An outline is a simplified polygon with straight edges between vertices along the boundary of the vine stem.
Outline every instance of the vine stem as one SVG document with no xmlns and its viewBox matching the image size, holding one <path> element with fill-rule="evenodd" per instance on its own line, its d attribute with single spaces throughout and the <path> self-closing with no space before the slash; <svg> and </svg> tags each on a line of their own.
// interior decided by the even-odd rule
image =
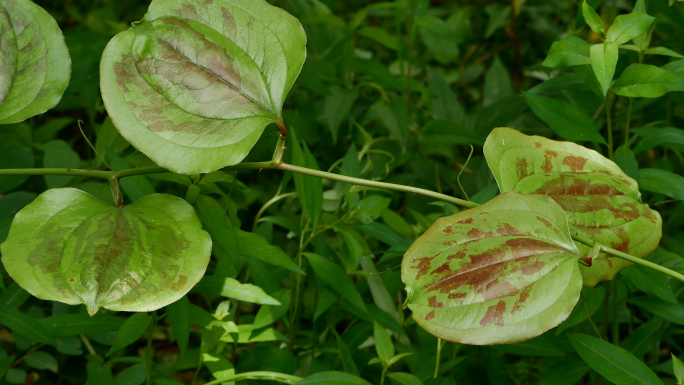
<svg viewBox="0 0 684 385">
<path fill-rule="evenodd" d="M 626 253 L 621 252 L 603 245 L 599 245 L 602 252 L 613 256 L 657 271 L 674 278 L 684 283 L 684 275 L 681 274 L 667 268 L 643 259 L 638 258 Z M 590 239 L 580 236 L 573 236 L 572 239 L 588 246 L 594 246 L 597 244 Z"/>
<path fill-rule="evenodd" d="M 275 372 L 256 371 L 254 372 L 249 372 L 241 373 L 231 376 L 221 378 L 206 383 L 203 385 L 217 385 L 226 382 L 235 382 L 245 380 L 272 380 L 288 384 L 293 384 L 302 380 L 301 377 Z"/>
</svg>

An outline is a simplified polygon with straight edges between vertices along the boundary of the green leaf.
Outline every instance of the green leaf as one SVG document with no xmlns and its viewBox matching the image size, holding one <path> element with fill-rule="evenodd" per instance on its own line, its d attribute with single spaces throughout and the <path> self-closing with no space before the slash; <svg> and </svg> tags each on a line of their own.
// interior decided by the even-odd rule
<svg viewBox="0 0 684 385">
<path fill-rule="evenodd" d="M 639 178 L 639 165 L 634 153 L 628 146 L 622 145 L 615 150 L 613 158 L 614 162 L 630 177 L 636 180 Z"/>
<path fill-rule="evenodd" d="M 48 353 L 43 351 L 36 351 L 25 357 L 25 361 L 30 367 L 42 370 L 46 369 L 56 373 L 58 372 L 58 363 L 55 357 Z"/>
<path fill-rule="evenodd" d="M 661 146 L 679 151 L 684 151 L 684 130 L 678 128 L 670 127 L 659 128 L 653 127 L 646 127 L 646 128 L 631 130 L 633 132 L 643 136 L 643 140 L 642 140 L 634 146 L 633 150 L 635 154 L 639 154 L 657 146 Z"/>
<path fill-rule="evenodd" d="M 656 98 L 662 96 L 671 91 L 684 91 L 684 75 L 673 72 L 651 65 L 635 63 L 629 66 L 615 82 L 612 88 L 613 92 L 621 96 L 634 97 Z"/>
<path fill-rule="evenodd" d="M 409 373 L 397 372 L 395 373 L 388 373 L 388 377 L 398 382 L 402 385 L 423 385 L 423 382 L 416 376 Z"/>
<path fill-rule="evenodd" d="M 536 116 L 546 123 L 557 134 L 565 139 L 575 141 L 585 141 L 596 142 L 605 144 L 605 140 L 598 132 L 595 124 L 591 118 L 576 107 L 566 102 L 527 92 L 522 92 L 525 100 Z"/>
<path fill-rule="evenodd" d="M 580 65 L 590 64 L 590 44 L 578 37 L 571 35 L 553 43 L 545 59 L 542 63 L 542 66 L 550 68 L 562 68 Z"/>
<path fill-rule="evenodd" d="M 177 301 L 166 306 L 166 313 L 175 339 L 179 347 L 181 355 L 184 355 L 186 351 L 189 339 L 190 331 L 190 320 L 189 315 L 190 307 L 190 303 L 186 295 Z"/>
<path fill-rule="evenodd" d="M 673 354 L 671 354 L 672 359 L 673 363 L 673 371 L 675 376 L 677 380 L 677 384 L 680 385 L 684 384 L 684 363 L 680 360 Z"/>
<path fill-rule="evenodd" d="M 646 33 L 655 20 L 655 18 L 644 13 L 634 12 L 629 14 L 617 16 L 612 24 L 606 34 L 606 39 L 618 45 L 624 44 L 636 37 L 643 35 Z"/>
<path fill-rule="evenodd" d="M 30 148 L 14 148 L 12 149 L 2 149 L 0 152 L 0 169 L 25 168 L 34 168 L 34 159 L 32 151 Z M 21 185 L 28 179 L 28 175 L 17 175 L 15 176 L 0 176 L 0 193 L 9 191 Z"/>
<path fill-rule="evenodd" d="M 374 321 L 374 340 L 376 351 L 379 357 L 383 364 L 387 365 L 389 361 L 394 355 L 394 347 L 390 337 L 386 330 L 378 323 Z"/>
<path fill-rule="evenodd" d="M 0 325 L 3 325 L 18 334 L 42 343 L 50 345 L 56 345 L 56 341 L 54 339 L 37 320 L 37 319 L 20 311 L 15 308 L 4 306 L 0 306 Z"/>
<path fill-rule="evenodd" d="M 639 182 L 643 190 L 663 194 L 675 199 L 684 200 L 684 177 L 662 169 L 649 169 L 640 169 L 640 178 Z"/>
<path fill-rule="evenodd" d="M 625 350 L 609 343 L 587 335 L 581 334 L 567 334 L 570 341 L 583 360 L 593 369 L 606 379 L 614 383 L 622 385 L 663 385 L 662 381 L 642 362 Z"/>
<path fill-rule="evenodd" d="M 511 192 L 499 196 L 481 206 L 439 219 L 408 250 L 402 263 L 402 279 L 407 289 L 407 303 L 417 323 L 429 332 L 440 338 L 456 342 L 481 345 L 518 342 L 532 338 L 559 324 L 568 316 L 578 300 L 582 284 L 578 263 L 581 254 L 571 239 L 565 213 L 553 200 L 542 195 L 524 195 Z"/>
<path fill-rule="evenodd" d="M 333 143 L 337 142 L 339 127 L 340 125 L 349 115 L 353 106 L 359 95 L 359 90 L 355 88 L 350 90 L 335 86 L 330 89 L 330 93 L 326 98 L 324 104 L 324 113 L 325 121 L 333 137 Z"/>
<path fill-rule="evenodd" d="M 293 177 L 298 196 L 304 208 L 311 218 L 313 229 L 317 227 L 322 212 L 323 194 L 322 182 L 320 178 L 295 173 Z M 292 161 L 294 165 L 301 166 L 317 170 L 319 170 L 318 164 L 305 143 L 303 149 L 297 140 L 296 134 L 293 131 L 291 137 L 292 153 Z"/>
<path fill-rule="evenodd" d="M 513 93 L 510 74 L 498 56 L 496 56 L 485 77 L 483 99 L 483 107 L 490 105 L 494 102 L 512 95 Z"/>
<path fill-rule="evenodd" d="M 632 284 L 645 293 L 652 294 L 666 301 L 677 303 L 677 301 L 667 276 L 659 272 L 643 266 L 633 266 L 622 271 L 621 274 L 627 278 Z"/>
<path fill-rule="evenodd" d="M 69 143 L 60 140 L 58 141 L 52 141 L 44 144 L 44 148 L 45 152 L 43 160 L 43 167 L 48 168 L 78 168 L 80 163 L 80 157 L 71 147 Z M 46 175 L 45 179 L 48 189 L 64 187 L 75 178 L 71 176 L 62 176 Z"/>
<path fill-rule="evenodd" d="M 265 305 L 281 305 L 281 303 L 272 297 L 268 295 L 258 286 L 251 284 L 244 284 L 232 278 L 225 278 L 220 295 L 240 301 L 260 304 Z"/>
<path fill-rule="evenodd" d="M 329 371 L 325 372 L 319 372 L 311 375 L 296 383 L 299 385 L 371 385 L 369 382 L 357 376 L 348 373 L 333 371 Z"/>
<path fill-rule="evenodd" d="M 202 223 L 203 228 L 211 235 L 213 253 L 223 261 L 226 266 L 226 274 L 233 276 L 238 275 L 240 263 L 239 246 L 239 240 L 237 234 L 237 229 L 233 228 L 230 220 L 226 214 L 226 210 L 214 199 L 206 195 L 200 195 L 196 200 L 197 213 Z"/>
<path fill-rule="evenodd" d="M 192 207 L 183 200 L 174 196 L 159 194 L 147 196 L 130 205 L 121 207 L 109 205 L 80 190 L 65 188 L 46 191 L 16 215 L 6 242 L 2 244 L 2 261 L 7 271 L 16 282 L 36 297 L 71 304 L 85 304 L 91 316 L 101 307 L 118 311 L 148 311 L 160 308 L 179 299 L 201 278 L 209 261 L 211 242 L 208 234 L 203 231 Z"/>
<path fill-rule="evenodd" d="M 326 284 L 344 298 L 348 300 L 351 304 L 366 313 L 366 307 L 362 298 L 355 286 L 353 282 L 344 270 L 339 266 L 328 259 L 313 253 L 304 253 L 315 273 L 320 280 L 321 284 Z"/>
<path fill-rule="evenodd" d="M 428 50 L 440 64 L 446 65 L 451 63 L 458 58 L 460 53 L 459 44 L 461 39 L 456 35 L 448 23 L 435 17 L 429 16 L 422 16 L 415 19 L 414 26 L 417 28 L 423 42 Z"/>
<path fill-rule="evenodd" d="M 663 319 L 659 318 L 654 318 L 635 329 L 627 338 L 623 343 L 624 348 L 636 356 L 642 356 L 652 351 L 660 341 L 663 330 Z"/>
<path fill-rule="evenodd" d="M 618 45 L 614 42 L 608 41 L 602 44 L 598 44 L 590 46 L 590 58 L 591 66 L 601 87 L 603 95 L 606 95 L 611 84 L 615 71 L 618 59 Z"/>
<path fill-rule="evenodd" d="M 232 376 L 235 375 L 235 370 L 231 362 L 221 355 L 208 353 L 202 353 L 202 361 L 216 379 Z"/>
<path fill-rule="evenodd" d="M 581 360 L 572 360 L 556 363 L 547 370 L 545 370 L 539 383 L 539 385 L 575 385 L 589 372 L 590 368 Z"/>
<path fill-rule="evenodd" d="M 142 363 L 128 367 L 124 370 L 118 374 L 114 382 L 114 385 L 141 385 L 145 382 L 146 376 L 146 365 Z"/>
<path fill-rule="evenodd" d="M 123 137 L 157 164 L 174 172 L 185 174 L 203 173 L 238 163 L 246 156 L 269 123 L 282 124 L 282 104 L 300 71 L 306 55 L 306 36 L 299 21 L 281 9 L 270 5 L 264 0 L 245 1 L 231 0 L 190 3 L 184 0 L 154 0 L 143 20 L 127 30 L 116 35 L 107 45 L 101 62 L 101 87 L 104 103 L 113 122 Z"/>
<path fill-rule="evenodd" d="M 527 136 L 508 128 L 497 128 L 490 135 L 484 147 L 485 156 L 502 192 L 514 191 L 526 194 L 544 194 L 554 199 L 566 213 L 572 234 L 579 235 L 639 257 L 645 257 L 658 245 L 662 231 L 662 221 L 660 215 L 641 202 L 637 183 L 622 172 L 618 166 L 598 153 L 573 143 L 553 141 L 539 136 Z M 632 263 L 601 253 L 598 259 L 593 261 L 593 266 L 580 268 L 585 284 L 593 286 L 601 280 L 610 279 L 618 272 Z M 584 245 L 577 245 L 585 256 L 591 249 Z"/>
<path fill-rule="evenodd" d="M 390 105 L 388 105 L 381 101 L 377 103 L 373 106 L 373 109 L 392 136 L 398 140 L 402 148 L 402 152 L 406 152 L 406 148 L 408 133 L 408 118 L 405 101 L 400 98 L 393 98 Z"/>
<path fill-rule="evenodd" d="M 660 299 L 660 298 L 652 296 L 642 296 L 628 299 L 628 302 L 636 305 L 643 309 L 648 311 L 659 317 L 679 325 L 684 325 L 684 306 L 680 303 L 674 303 Z"/>
<path fill-rule="evenodd" d="M 239 243 L 239 249 L 240 255 L 247 257 L 257 258 L 268 264 L 284 268 L 299 274 L 305 274 L 284 251 L 279 247 L 271 245 L 259 234 L 247 232 L 240 230 L 236 230 Z"/>
<path fill-rule="evenodd" d="M 145 313 L 135 313 L 123 322 L 119 330 L 115 342 L 105 356 L 108 356 L 120 349 L 132 344 L 142 337 L 153 318 Z"/>
<path fill-rule="evenodd" d="M 647 49 L 644 53 L 644 54 L 651 55 L 660 55 L 674 57 L 682 59 L 684 56 L 677 52 L 665 47 L 654 47 Z"/>
<path fill-rule="evenodd" d="M 359 374 L 357 367 L 349 350 L 346 344 L 334 328 L 332 328 L 332 331 L 335 336 L 340 352 L 340 355 L 345 372 L 353 375 L 358 376 Z"/>
<path fill-rule="evenodd" d="M 378 43 L 391 50 L 398 51 L 401 44 L 399 39 L 395 36 L 388 33 L 385 29 L 377 27 L 362 27 L 356 32 L 360 35 L 370 39 Z"/>
<path fill-rule="evenodd" d="M 71 71 L 71 61 L 64 37 L 56 22 L 49 13 L 31 1 L 25 0 L 1 0 L 0 5 L 0 124 L 16 123 L 35 115 L 40 114 L 57 105 L 69 82 Z"/>
<path fill-rule="evenodd" d="M 582 4 L 582 13 L 584 18 L 586 22 L 595 34 L 601 37 L 605 34 L 605 27 L 603 21 L 593 8 L 585 0 Z"/>
<path fill-rule="evenodd" d="M 92 317 L 86 314 L 61 314 L 43 318 L 38 321 L 47 332 L 55 337 L 72 336 L 83 334 L 94 334 L 118 331 L 124 321 L 120 318 L 109 315 L 98 314 Z"/>
<path fill-rule="evenodd" d="M 459 122 L 466 116 L 462 106 L 453 90 L 451 86 L 446 80 L 440 71 L 431 67 L 427 67 L 427 73 L 428 89 L 431 91 L 431 97 L 432 111 L 437 119 L 453 122 Z"/>
</svg>

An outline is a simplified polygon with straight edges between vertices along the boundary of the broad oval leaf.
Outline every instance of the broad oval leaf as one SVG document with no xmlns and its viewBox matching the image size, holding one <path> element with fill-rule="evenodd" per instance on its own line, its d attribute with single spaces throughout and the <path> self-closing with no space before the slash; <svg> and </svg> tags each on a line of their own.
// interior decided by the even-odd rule
<svg viewBox="0 0 684 385">
<path fill-rule="evenodd" d="M 583 256 L 572 241 L 563 210 L 551 199 L 542 195 L 524 195 L 509 191 L 480 206 L 436 221 L 408 250 L 402 263 L 402 278 L 407 290 L 407 302 L 417 323 L 434 335 L 450 341 L 480 345 L 518 342 L 532 338 L 559 324 L 567 317 L 578 300 L 582 284 L 577 260 Z"/>
<path fill-rule="evenodd" d="M 29 0 L 0 0 L 0 124 L 16 123 L 54 107 L 60 100 L 69 82 L 71 70 L 71 61 L 64 37 L 56 22 L 48 12 Z"/>
<path fill-rule="evenodd" d="M 550 197 L 559 204 L 566 213 L 572 235 L 579 235 L 615 249 L 640 257 L 646 256 L 658 245 L 662 232 L 662 222 L 660 214 L 641 202 L 637 182 L 623 173 L 617 165 L 596 152 L 572 143 L 559 142 L 536 136 L 528 136 L 508 128 L 497 128 L 490 135 L 484 147 L 484 153 L 502 192 L 513 191 L 525 194 L 542 194 Z M 601 253 L 591 267 L 580 266 L 585 285 L 593 286 L 602 280 L 611 279 L 618 272 L 632 263 Z M 588 254 L 591 248 L 585 245 L 577 244 L 582 253 Z"/>
<path fill-rule="evenodd" d="M 123 137 L 161 166 L 178 173 L 189 174 L 208 172 L 240 162 L 248 153 L 268 124 L 276 123 L 284 129 L 281 110 L 284 99 L 298 75 L 306 55 L 306 37 L 302 27 L 296 18 L 262 0 L 241 1 L 223 0 L 196 2 L 185 0 L 154 0 L 142 21 L 112 39 L 105 50 L 101 65 L 101 87 L 104 102 L 113 122 Z"/>
<path fill-rule="evenodd" d="M 184 295 L 200 280 L 208 264 L 211 248 L 211 238 L 203 230 L 192 207 L 183 200 L 174 196 L 159 194 L 147 196 L 130 205 L 122 207 L 109 205 L 78 189 L 65 188 L 48 190 L 16 214 L 6 242 L 2 244 L 2 261 L 9 275 L 22 287 L 40 299 L 58 301 L 73 305 L 84 303 L 92 316 L 101 307 L 117 311 L 151 311 L 172 303 Z"/>
</svg>

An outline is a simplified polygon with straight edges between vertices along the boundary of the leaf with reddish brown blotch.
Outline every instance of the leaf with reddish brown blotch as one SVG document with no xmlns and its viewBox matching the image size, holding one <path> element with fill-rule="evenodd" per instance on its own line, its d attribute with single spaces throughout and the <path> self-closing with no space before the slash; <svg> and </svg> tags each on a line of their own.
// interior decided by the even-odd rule
<svg viewBox="0 0 684 385">
<path fill-rule="evenodd" d="M 407 251 L 402 264 L 402 279 L 406 286 L 408 295 L 407 302 L 417 323 L 432 334 L 446 340 L 477 345 L 508 343 L 530 339 L 557 325 L 567 317 L 578 300 L 582 284 L 578 261 L 583 256 L 571 239 L 565 213 L 552 199 L 542 195 L 525 195 L 511 192 L 499 196 L 479 207 L 437 220 Z"/>
<path fill-rule="evenodd" d="M 662 232 L 662 222 L 659 214 L 641 202 L 637 181 L 624 174 L 617 165 L 596 152 L 573 143 L 553 141 L 539 136 L 528 136 L 509 128 L 495 128 L 484 145 L 484 153 L 502 192 L 513 191 L 525 194 L 542 194 L 553 198 L 567 214 L 571 234 L 589 238 L 596 242 L 641 258 L 647 255 L 658 245 Z M 615 274 L 632 263 L 601 253 L 591 267 L 580 266 L 585 285 L 593 286 L 603 280 L 612 279 Z M 578 243 L 579 249 L 586 255 L 592 248 Z"/>
</svg>

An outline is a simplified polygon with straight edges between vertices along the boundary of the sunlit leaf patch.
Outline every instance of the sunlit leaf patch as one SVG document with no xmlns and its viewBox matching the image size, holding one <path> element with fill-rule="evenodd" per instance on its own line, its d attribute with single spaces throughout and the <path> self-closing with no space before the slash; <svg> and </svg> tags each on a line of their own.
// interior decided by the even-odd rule
<svg viewBox="0 0 684 385">
<path fill-rule="evenodd" d="M 408 307 L 412 310 L 414 319 L 429 332 L 443 339 L 470 344 L 489 344 L 508 343 L 530 339 L 557 325 L 566 318 L 578 300 L 582 284 L 578 263 L 583 256 L 572 241 L 563 210 L 551 199 L 542 195 L 523 195 L 512 192 L 501 195 L 481 206 L 438 220 L 407 251 L 402 264 L 402 279 L 406 286 Z"/>
<path fill-rule="evenodd" d="M 7 239 L 2 245 L 2 261 L 8 273 L 19 285 L 40 299 L 58 301 L 73 305 L 83 303 L 92 315 L 100 308 L 121 311 L 150 311 L 170 304 L 184 295 L 200 280 L 207 266 L 211 250 L 211 239 L 203 229 L 192 207 L 180 198 L 163 194 L 150 195 L 124 207 L 109 205 L 88 194 L 76 189 L 65 188 L 48 190 L 16 214 Z"/>
</svg>

